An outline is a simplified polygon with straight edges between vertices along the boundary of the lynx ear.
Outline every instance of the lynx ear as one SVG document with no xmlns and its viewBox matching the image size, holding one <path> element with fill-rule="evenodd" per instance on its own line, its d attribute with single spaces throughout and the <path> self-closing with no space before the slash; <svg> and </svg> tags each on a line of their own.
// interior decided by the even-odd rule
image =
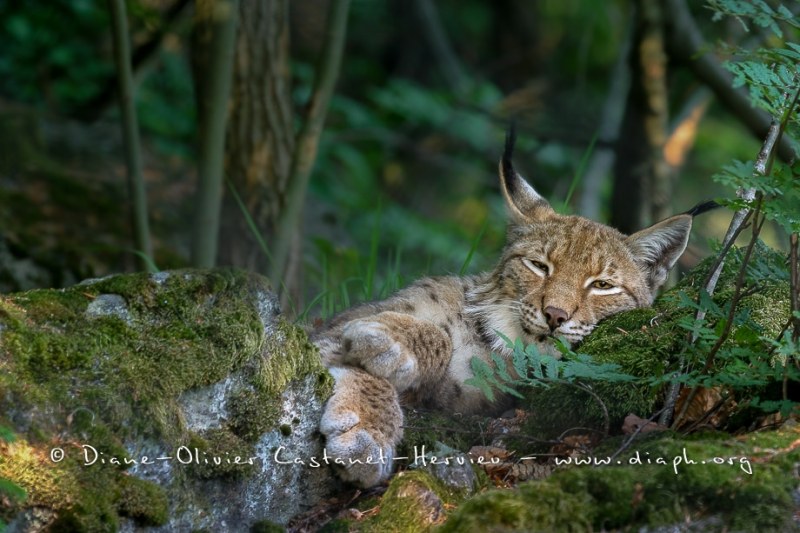
<svg viewBox="0 0 800 533">
<path fill-rule="evenodd" d="M 627 237 L 625 242 L 633 254 L 636 261 L 647 270 L 650 288 L 653 292 L 665 282 L 667 275 L 687 246 L 692 223 L 692 216 L 688 214 L 681 214 L 667 219 Z"/>
<path fill-rule="evenodd" d="M 515 131 L 512 124 L 507 133 L 504 152 L 499 165 L 499 172 L 501 189 L 505 198 L 512 222 L 519 224 L 527 224 L 545 217 L 553 211 L 548 202 L 531 187 L 516 171 L 513 166 L 512 158 L 515 141 Z"/>
</svg>

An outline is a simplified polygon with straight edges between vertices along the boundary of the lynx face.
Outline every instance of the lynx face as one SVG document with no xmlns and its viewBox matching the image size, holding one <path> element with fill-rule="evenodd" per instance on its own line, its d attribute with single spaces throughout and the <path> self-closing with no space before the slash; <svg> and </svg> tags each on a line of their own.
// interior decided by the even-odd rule
<svg viewBox="0 0 800 533">
<path fill-rule="evenodd" d="M 468 300 L 484 303 L 470 308 L 477 315 L 481 335 L 497 350 L 505 350 L 505 341 L 495 333 L 500 332 L 512 340 L 518 338 L 553 353 L 552 338 L 561 337 L 573 345 L 579 342 L 605 317 L 626 310 L 650 305 L 656 293 L 687 244 L 692 221 L 691 214 L 677 215 L 630 236 L 626 236 L 613 228 L 581 217 L 559 215 L 514 169 L 511 162 L 512 137 L 500 165 L 501 184 L 510 215 L 507 245 L 488 285 L 476 288 Z"/>
</svg>

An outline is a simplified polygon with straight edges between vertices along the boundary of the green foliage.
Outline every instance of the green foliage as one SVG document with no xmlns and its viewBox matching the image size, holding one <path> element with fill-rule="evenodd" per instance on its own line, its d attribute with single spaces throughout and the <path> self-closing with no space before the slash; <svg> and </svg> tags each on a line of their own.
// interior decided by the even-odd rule
<svg viewBox="0 0 800 533">
<path fill-rule="evenodd" d="M 767 176 L 757 175 L 754 171 L 754 165 L 752 161 L 745 162 L 735 161 L 725 166 L 721 172 L 713 176 L 714 181 L 733 188 L 752 188 L 767 199 L 762 208 L 763 214 L 770 220 L 775 222 L 788 234 L 800 231 L 800 219 L 797 212 L 797 207 L 800 203 L 800 189 L 797 185 L 797 178 L 800 173 L 800 163 L 796 163 L 791 167 L 784 165 L 776 165 L 772 172 Z M 721 202 L 733 209 L 740 209 L 748 207 L 747 201 L 738 199 Z"/>
<path fill-rule="evenodd" d="M 678 307 L 682 313 L 675 322 L 676 327 L 685 332 L 675 349 L 683 356 L 688 369 L 678 376 L 667 374 L 652 380 L 653 386 L 676 380 L 687 386 L 719 387 L 725 391 L 734 393 L 741 404 L 752 398 L 750 405 L 772 411 L 777 397 L 774 390 L 783 380 L 800 378 L 795 362 L 800 355 L 786 328 L 789 315 L 789 289 L 787 264 L 784 255 L 757 242 L 747 262 L 744 249 L 735 248 L 730 250 L 713 299 L 703 290 L 698 290 L 707 275 L 711 262 L 711 258 L 683 281 L 675 291 L 664 296 L 662 300 L 666 305 Z M 735 297 L 737 281 L 742 271 L 741 297 Z M 786 410 L 789 403 L 782 403 L 779 407 Z M 697 318 L 699 310 L 704 315 L 702 319 Z"/>
<path fill-rule="evenodd" d="M 711 0 L 708 5 L 714 12 L 714 20 L 719 20 L 726 16 L 734 17 L 741 23 L 745 31 L 750 31 L 749 21 L 773 35 L 764 42 L 769 46 L 759 46 L 753 49 L 731 46 L 724 46 L 726 52 L 735 58 L 725 62 L 724 66 L 734 75 L 733 87 L 746 87 L 749 91 L 751 104 L 768 112 L 772 116 L 780 119 L 787 111 L 787 106 L 798 85 L 798 73 L 796 65 L 800 59 L 800 46 L 794 42 L 800 34 L 800 20 L 792 11 L 782 4 L 778 3 L 773 7 L 763 0 L 750 1 L 732 0 Z M 800 123 L 797 116 L 789 116 L 789 129 L 793 136 L 797 127 Z"/>
<path fill-rule="evenodd" d="M 708 5 L 714 11 L 713 20 L 718 21 L 727 16 L 735 17 L 746 31 L 750 31 L 747 21 L 750 20 L 759 27 L 767 29 L 779 37 L 784 37 L 780 24 L 785 23 L 795 28 L 800 28 L 800 22 L 790 9 L 779 3 L 774 8 L 763 0 L 709 0 Z"/>
<path fill-rule="evenodd" d="M 9 443 L 15 441 L 15 436 L 11 429 L 0 424 L 0 440 Z"/>
<path fill-rule="evenodd" d="M 186 57 L 186 50 L 165 46 L 154 65 L 152 73 L 143 80 L 137 92 L 137 114 L 143 133 L 153 140 L 155 148 L 165 155 L 172 156 L 176 155 L 188 159 L 195 155 L 195 135 L 197 124 L 194 89 L 192 83 L 192 77 Z"/>
<path fill-rule="evenodd" d="M 705 292 L 701 293 L 699 303 L 682 291 L 677 293 L 680 307 L 694 311 L 703 310 L 706 316 L 699 321 L 694 313 L 683 316 L 676 324 L 697 339 L 693 344 L 684 344 L 684 350 L 695 369 L 682 375 L 679 381 L 685 385 L 709 387 L 721 386 L 736 391 L 751 390 L 755 387 L 763 388 L 771 383 L 779 383 L 785 378 L 796 380 L 800 379 L 800 373 L 794 363 L 800 360 L 800 352 L 789 331 L 784 331 L 777 340 L 751 317 L 749 310 L 740 308 L 734 311 L 730 342 L 723 343 L 716 355 L 715 365 L 708 372 L 702 367 L 705 357 L 720 340 L 727 324 L 731 301 L 718 305 Z M 672 377 L 665 376 L 652 380 L 653 384 L 671 381 Z"/>
<path fill-rule="evenodd" d="M 53 0 L 43 4 L 26 2 L 0 2 L 0 40 L 4 43 L 3 52 L 0 56 L 0 77 L 3 81 L 2 95 L 27 102 L 44 102 L 68 108 L 84 102 L 99 92 L 101 86 L 112 74 L 112 64 L 96 60 L 98 42 L 86 38 L 87 35 L 101 35 L 109 25 L 106 4 L 86 0 Z"/>
</svg>

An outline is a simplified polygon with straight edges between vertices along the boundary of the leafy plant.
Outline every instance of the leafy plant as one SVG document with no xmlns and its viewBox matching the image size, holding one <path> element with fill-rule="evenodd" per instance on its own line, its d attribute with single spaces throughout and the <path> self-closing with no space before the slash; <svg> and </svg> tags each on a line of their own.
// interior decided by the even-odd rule
<svg viewBox="0 0 800 533">
<path fill-rule="evenodd" d="M 621 366 L 613 363 L 599 363 L 594 361 L 590 355 L 577 353 L 571 350 L 568 344 L 560 339 L 556 340 L 556 346 L 561 354 L 561 359 L 541 352 L 535 344 L 525 345 L 519 338 L 513 341 L 500 332 L 496 332 L 505 342 L 511 352 L 509 360 L 512 368 L 509 368 L 506 358 L 495 353 L 491 354 L 493 365 L 477 357 L 471 358 L 471 367 L 475 376 L 464 383 L 480 388 L 490 400 L 494 400 L 493 389 L 522 398 L 516 388 L 525 387 L 545 387 L 557 384 L 582 384 L 584 380 L 601 380 L 611 382 L 636 381 L 636 377 L 619 371 Z"/>
<path fill-rule="evenodd" d="M 467 379 L 465 383 L 479 388 L 491 402 L 495 399 L 495 390 L 520 398 L 524 397 L 518 389 L 534 387 L 549 387 L 555 385 L 568 385 L 589 394 L 599 404 L 604 416 L 604 433 L 609 433 L 610 423 L 608 412 L 603 401 L 594 391 L 590 384 L 593 380 L 611 383 L 630 382 L 642 382 L 647 380 L 620 371 L 621 366 L 615 363 L 597 362 L 590 355 L 574 352 L 565 341 L 559 339 L 554 343 L 561 354 L 561 359 L 549 354 L 541 353 L 537 346 L 533 344 L 525 345 L 519 338 L 513 341 L 500 332 L 496 332 L 505 342 L 511 353 L 508 358 L 495 353 L 491 354 L 492 364 L 477 357 L 471 359 L 472 378 Z"/>
</svg>

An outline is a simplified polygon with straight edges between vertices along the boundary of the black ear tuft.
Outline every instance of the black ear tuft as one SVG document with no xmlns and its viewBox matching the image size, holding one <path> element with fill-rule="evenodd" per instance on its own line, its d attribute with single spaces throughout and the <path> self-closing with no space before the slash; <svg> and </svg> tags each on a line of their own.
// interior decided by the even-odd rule
<svg viewBox="0 0 800 533">
<path fill-rule="evenodd" d="M 700 203 L 684 213 L 693 216 L 693 217 L 704 213 L 711 210 L 721 207 L 717 202 L 712 200 Z"/>
<path fill-rule="evenodd" d="M 516 172 L 513 166 L 513 153 L 516 140 L 516 129 L 515 122 L 512 121 L 510 124 L 506 134 L 505 144 L 501 162 L 502 166 L 502 174 L 504 178 L 506 189 L 509 195 L 514 196 L 517 192 L 517 185 Z"/>
<path fill-rule="evenodd" d="M 543 219 L 554 213 L 545 199 L 538 194 L 516 171 L 512 162 L 513 151 L 516 138 L 514 123 L 508 129 L 503 155 L 499 163 L 499 169 L 500 186 L 506 201 L 512 224 L 529 224 L 534 221 Z"/>
</svg>

